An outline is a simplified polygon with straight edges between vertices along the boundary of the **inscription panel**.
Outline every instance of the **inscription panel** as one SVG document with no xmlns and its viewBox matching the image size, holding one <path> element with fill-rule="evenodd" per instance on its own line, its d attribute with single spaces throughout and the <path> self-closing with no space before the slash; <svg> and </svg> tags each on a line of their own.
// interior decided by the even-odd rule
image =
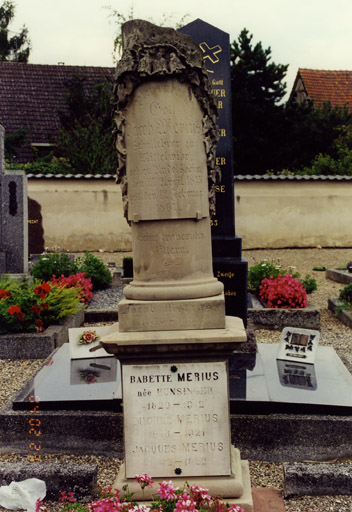
<svg viewBox="0 0 352 512">
<path fill-rule="evenodd" d="M 151 82 L 143 84 L 136 90 L 126 117 L 126 148 L 127 154 L 126 169 L 128 181 L 129 217 L 130 221 L 185 218 L 201 218 L 209 215 L 206 156 L 203 138 L 203 115 L 196 98 L 187 86 L 175 80 L 167 80 L 163 82 Z"/>
<path fill-rule="evenodd" d="M 123 378 L 124 426 L 125 435 L 126 477 L 131 478 L 143 471 L 155 477 L 189 476 L 218 476 L 231 474 L 230 459 L 230 440 L 227 371 L 225 362 L 208 362 L 206 363 L 188 363 L 141 365 L 124 365 L 122 370 Z"/>
</svg>

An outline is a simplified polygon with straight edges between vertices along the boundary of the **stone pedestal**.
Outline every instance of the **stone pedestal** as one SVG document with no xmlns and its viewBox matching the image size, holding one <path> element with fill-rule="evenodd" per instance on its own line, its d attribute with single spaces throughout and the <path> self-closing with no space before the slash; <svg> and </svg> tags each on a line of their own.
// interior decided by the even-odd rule
<svg viewBox="0 0 352 512">
<path fill-rule="evenodd" d="M 132 491 L 134 474 L 145 472 L 156 478 L 172 478 L 181 488 L 189 479 L 206 487 L 217 497 L 237 500 L 246 495 L 246 511 L 252 510 L 248 470 L 241 464 L 239 452 L 231 448 L 227 361 L 237 344 L 246 341 L 246 333 L 241 318 L 226 317 L 223 284 L 213 275 L 210 220 L 219 173 L 215 157 L 215 147 L 218 136 L 216 125 L 216 105 L 211 93 L 200 50 L 188 36 L 138 20 L 124 24 L 122 34 L 124 51 L 116 73 L 116 146 L 119 156 L 118 181 L 122 186 L 126 218 L 131 224 L 134 267 L 134 279 L 124 290 L 125 298 L 119 306 L 119 324 L 116 331 L 102 338 L 101 345 L 121 361 L 124 414 L 125 462 L 114 485 L 121 490 L 127 482 Z M 133 499 L 146 499 L 139 491 Z"/>
</svg>

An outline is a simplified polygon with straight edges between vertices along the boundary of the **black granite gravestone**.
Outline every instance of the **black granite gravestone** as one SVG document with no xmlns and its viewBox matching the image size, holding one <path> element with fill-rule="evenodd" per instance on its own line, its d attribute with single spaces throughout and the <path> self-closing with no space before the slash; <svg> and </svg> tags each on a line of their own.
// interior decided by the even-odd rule
<svg viewBox="0 0 352 512">
<path fill-rule="evenodd" d="M 28 197 L 28 249 L 29 255 L 38 254 L 43 253 L 45 249 L 44 244 L 44 238 L 43 221 L 41 211 L 41 205 L 36 201 Z"/>
<path fill-rule="evenodd" d="M 217 145 L 217 162 L 223 175 L 217 189 L 216 206 L 216 214 L 211 218 L 212 230 L 213 265 L 214 275 L 224 284 L 225 292 L 226 314 L 241 317 L 246 325 L 247 317 L 247 275 L 248 267 L 247 263 L 241 256 L 241 238 L 235 235 L 234 190 L 232 118 L 230 57 L 230 51 L 229 34 L 199 19 L 179 29 L 182 33 L 190 35 L 201 48 L 208 73 L 213 92 L 218 101 L 218 123 L 220 131 L 220 139 Z"/>
<path fill-rule="evenodd" d="M 4 144 L 4 129 L 0 124 L 0 273 L 8 273 L 19 274 L 28 272 L 28 241 L 27 202 L 27 178 L 22 171 L 17 171 L 5 172 Z"/>
</svg>

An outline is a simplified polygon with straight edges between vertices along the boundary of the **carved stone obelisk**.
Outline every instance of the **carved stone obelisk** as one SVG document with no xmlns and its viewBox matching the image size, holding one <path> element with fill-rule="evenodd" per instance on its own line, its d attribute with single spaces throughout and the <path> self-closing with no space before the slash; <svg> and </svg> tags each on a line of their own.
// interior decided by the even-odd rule
<svg viewBox="0 0 352 512">
<path fill-rule="evenodd" d="M 247 511 L 251 510 L 248 467 L 241 462 L 239 452 L 232 447 L 230 438 L 227 360 L 237 346 L 246 341 L 246 334 L 241 318 L 225 317 L 223 286 L 213 275 L 211 247 L 210 212 L 214 206 L 215 188 L 220 172 L 215 163 L 215 152 L 218 135 L 216 123 L 217 110 L 210 88 L 200 49 L 189 36 L 136 19 L 123 25 L 123 54 L 116 72 L 115 101 L 116 145 L 119 157 L 118 180 L 122 187 L 126 218 L 131 225 L 134 268 L 134 280 L 124 290 L 125 298 L 118 304 L 119 330 L 101 339 L 102 346 L 121 360 L 124 410 L 125 460 L 114 486 L 121 489 L 127 482 L 136 499 L 144 499 L 130 480 L 136 472 L 151 472 L 153 477 L 173 477 L 192 482 L 194 478 L 212 492 L 228 499 L 243 499 Z"/>
</svg>

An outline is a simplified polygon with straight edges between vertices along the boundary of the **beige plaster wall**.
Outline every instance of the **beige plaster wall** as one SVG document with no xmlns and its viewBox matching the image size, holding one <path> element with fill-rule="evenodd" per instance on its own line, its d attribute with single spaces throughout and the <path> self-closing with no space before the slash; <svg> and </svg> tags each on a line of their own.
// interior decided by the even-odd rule
<svg viewBox="0 0 352 512">
<path fill-rule="evenodd" d="M 236 233 L 241 236 L 244 249 L 261 248 L 305 247 L 352 247 L 352 181 L 271 181 L 235 181 L 235 191 Z M 28 196 L 40 204 L 43 221 L 45 246 L 51 249 L 58 248 L 74 252 L 78 252 L 86 250 L 123 251 L 131 250 L 131 238 L 130 229 L 122 213 L 122 203 L 120 187 L 111 179 L 30 179 L 28 185 Z"/>
<path fill-rule="evenodd" d="M 352 181 L 305 181 L 272 181 L 267 181 L 235 181 L 235 192 L 236 232 L 242 239 L 244 249 L 261 248 L 309 247 L 321 246 L 326 247 L 352 247 Z"/>
<path fill-rule="evenodd" d="M 43 220 L 44 238 L 44 245 L 50 250 L 56 249 L 78 252 L 86 250 L 93 251 L 131 251 L 131 239 L 130 228 L 122 213 L 122 202 L 120 186 L 112 179 L 29 179 L 28 190 L 28 196 L 38 202 L 41 206 L 41 212 Z"/>
</svg>

